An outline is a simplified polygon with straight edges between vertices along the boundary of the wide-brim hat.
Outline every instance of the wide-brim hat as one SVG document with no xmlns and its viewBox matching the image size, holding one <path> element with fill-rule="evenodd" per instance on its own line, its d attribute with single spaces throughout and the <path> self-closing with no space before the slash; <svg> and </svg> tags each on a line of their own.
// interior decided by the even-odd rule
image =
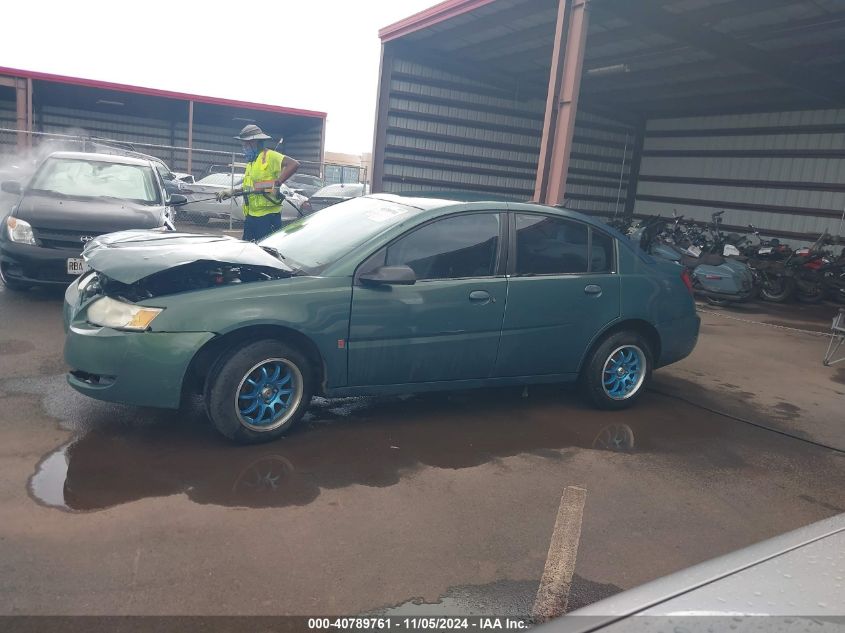
<svg viewBox="0 0 845 633">
<path fill-rule="evenodd" d="M 269 140 L 272 138 L 263 132 L 260 127 L 254 124 L 249 124 L 244 127 L 237 136 L 233 138 L 243 141 L 260 140 Z"/>
</svg>

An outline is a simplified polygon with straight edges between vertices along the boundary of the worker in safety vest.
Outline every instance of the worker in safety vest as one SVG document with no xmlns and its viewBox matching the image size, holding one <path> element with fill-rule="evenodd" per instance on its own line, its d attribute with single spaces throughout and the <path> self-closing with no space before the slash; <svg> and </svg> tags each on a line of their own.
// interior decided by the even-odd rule
<svg viewBox="0 0 845 633">
<path fill-rule="evenodd" d="M 247 241 L 257 241 L 281 228 L 281 211 L 283 199 L 279 192 L 279 187 L 298 170 L 300 163 L 294 159 L 265 147 L 265 141 L 272 139 L 255 124 L 248 124 L 234 138 L 242 142 L 244 157 L 247 163 L 241 187 L 221 191 L 216 194 L 217 200 L 221 201 L 232 197 L 243 196 L 244 227 L 243 239 Z"/>
</svg>

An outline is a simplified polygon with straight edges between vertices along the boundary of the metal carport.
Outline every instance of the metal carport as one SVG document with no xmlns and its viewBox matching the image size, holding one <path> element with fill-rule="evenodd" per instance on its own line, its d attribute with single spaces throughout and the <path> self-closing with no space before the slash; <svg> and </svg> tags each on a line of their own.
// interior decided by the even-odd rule
<svg viewBox="0 0 845 633">
<path fill-rule="evenodd" d="M 382 60 L 374 149 L 373 189 L 393 192 L 467 190 L 556 204 L 564 200 L 573 208 L 600 215 L 677 213 L 706 221 L 714 209 L 725 209 L 726 224 L 740 230 L 751 223 L 776 236 L 809 239 L 825 229 L 839 233 L 845 193 L 845 0 L 450 0 L 381 30 Z"/>
<path fill-rule="evenodd" d="M 323 155 L 326 113 L 266 104 L 246 102 L 9 68 L 0 67 L 0 128 L 18 130 L 18 134 L 0 133 L 0 154 L 19 152 L 32 142 L 27 133 L 83 134 L 140 144 L 186 148 L 185 150 L 138 147 L 139 149 L 167 161 L 172 169 L 201 174 L 210 163 L 229 162 L 225 157 L 194 151 L 200 149 L 240 153 L 240 144 L 231 137 L 248 122 L 256 122 L 275 138 L 284 137 L 283 151 L 303 162 L 303 171 L 319 174 Z"/>
</svg>

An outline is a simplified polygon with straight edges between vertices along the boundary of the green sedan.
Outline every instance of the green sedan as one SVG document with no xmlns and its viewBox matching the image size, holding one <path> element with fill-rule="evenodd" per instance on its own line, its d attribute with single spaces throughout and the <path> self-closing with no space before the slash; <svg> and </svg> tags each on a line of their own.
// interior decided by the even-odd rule
<svg viewBox="0 0 845 633">
<path fill-rule="evenodd" d="M 640 397 L 654 369 L 687 357 L 696 345 L 699 326 L 688 278 L 682 266 L 657 262 L 604 223 L 569 210 L 521 203 L 472 202 L 379 195 L 353 199 L 300 219 L 256 244 L 223 236 L 141 231 L 116 232 L 91 240 L 83 254 L 88 270 L 66 290 L 64 312 L 69 385 L 98 400 L 177 409 L 188 395 L 202 394 L 212 423 L 224 436 L 239 442 L 262 442 L 282 436 L 303 416 L 313 395 L 338 396 L 391 394 L 450 389 L 578 381 L 585 395 L 599 408 L 622 409 Z"/>
</svg>

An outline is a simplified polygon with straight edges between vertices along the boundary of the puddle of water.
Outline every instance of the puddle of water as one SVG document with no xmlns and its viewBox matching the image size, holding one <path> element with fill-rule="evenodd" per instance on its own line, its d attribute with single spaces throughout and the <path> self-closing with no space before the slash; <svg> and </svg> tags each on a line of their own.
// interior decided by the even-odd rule
<svg viewBox="0 0 845 633">
<path fill-rule="evenodd" d="M 372 616 L 413 617 L 437 616 L 444 617 L 486 616 L 492 613 L 503 617 L 530 618 L 538 589 L 539 581 L 518 581 L 504 580 L 484 585 L 471 585 L 452 587 L 434 602 L 427 602 L 418 598 L 409 600 L 401 604 L 374 611 L 363 615 Z M 591 581 L 574 574 L 570 588 L 567 611 L 569 612 L 620 592 L 621 588 L 611 584 L 604 584 Z"/>
<path fill-rule="evenodd" d="M 505 580 L 483 585 L 471 585 L 452 587 L 434 602 L 427 602 L 419 598 L 411 599 L 401 604 L 374 611 L 363 615 L 400 618 L 409 617 L 456 617 L 489 616 L 492 612 L 501 617 L 529 618 L 538 587 L 538 581 L 509 581 Z"/>
<path fill-rule="evenodd" d="M 76 430 L 77 438 L 43 458 L 30 481 L 30 492 L 40 503 L 75 511 L 92 511 L 151 497 L 185 494 L 196 503 L 248 507 L 277 507 L 308 504 L 319 496 L 321 490 L 356 485 L 383 487 L 395 484 L 405 475 L 426 467 L 457 469 L 470 467 L 525 453 L 559 461 L 570 458 L 573 449 L 589 449 L 627 453 L 651 450 L 655 436 L 715 436 L 720 432 L 711 426 L 677 423 L 677 416 L 665 411 L 650 393 L 631 411 L 608 413 L 590 408 L 575 395 L 554 387 L 535 387 L 523 398 L 520 389 L 479 391 L 386 398 L 315 399 L 305 419 L 287 438 L 257 446 L 233 446 L 215 432 L 199 406 L 184 412 L 120 408 L 88 400 L 66 403 L 62 425 Z M 50 411 L 56 405 L 48 397 L 45 405 Z"/>
<path fill-rule="evenodd" d="M 63 485 L 67 475 L 68 465 L 66 450 L 69 444 L 65 444 L 42 460 L 38 466 L 35 474 L 30 478 L 29 487 L 31 495 L 43 504 L 63 509 L 68 509 L 64 501 Z"/>
</svg>

